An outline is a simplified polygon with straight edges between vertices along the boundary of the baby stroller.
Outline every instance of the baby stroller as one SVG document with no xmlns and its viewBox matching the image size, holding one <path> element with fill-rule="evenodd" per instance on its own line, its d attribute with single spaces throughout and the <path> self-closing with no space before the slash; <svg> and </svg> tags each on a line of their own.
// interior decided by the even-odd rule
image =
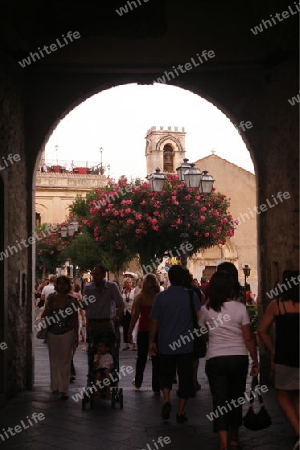
<svg viewBox="0 0 300 450">
<path fill-rule="evenodd" d="M 109 342 L 110 352 L 113 358 L 114 364 L 109 376 L 109 383 L 111 387 L 111 407 L 114 409 L 117 403 L 123 409 L 123 389 L 118 387 L 119 379 L 119 359 L 120 337 L 119 325 L 114 324 L 114 331 L 92 331 L 91 329 L 87 330 L 87 340 L 89 344 L 88 353 L 88 364 L 87 387 L 84 392 L 82 400 L 82 410 L 86 410 L 88 408 L 93 409 L 95 404 L 99 397 L 99 393 L 102 388 L 99 389 L 99 383 L 96 385 L 94 366 L 93 368 L 94 358 L 97 352 L 97 348 L 99 343 L 104 341 Z"/>
</svg>

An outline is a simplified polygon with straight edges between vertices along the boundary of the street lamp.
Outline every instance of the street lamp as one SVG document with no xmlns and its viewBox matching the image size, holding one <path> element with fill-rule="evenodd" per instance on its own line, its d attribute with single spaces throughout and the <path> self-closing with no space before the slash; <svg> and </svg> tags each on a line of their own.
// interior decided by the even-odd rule
<svg viewBox="0 0 300 450">
<path fill-rule="evenodd" d="M 214 181 L 215 181 L 211 175 L 208 175 L 208 171 L 204 170 L 202 173 L 198 168 L 196 168 L 194 163 L 188 163 L 188 159 L 185 158 L 183 163 L 176 169 L 178 177 L 180 181 L 184 181 L 186 186 L 190 188 L 198 188 L 200 193 L 205 194 L 210 194 L 212 191 Z"/>
<path fill-rule="evenodd" d="M 250 275 L 251 268 L 250 265 L 246 264 L 245 263 L 242 267 L 244 274 L 244 278 L 245 276 L 244 283 L 246 287 L 246 280 Z"/>
<path fill-rule="evenodd" d="M 78 221 L 74 221 L 70 222 L 69 230 L 70 230 L 70 226 L 74 227 L 74 233 L 77 233 L 78 231 Z M 70 231 L 69 232 L 70 234 Z"/>
<path fill-rule="evenodd" d="M 246 305 L 246 300 L 247 284 L 247 279 L 250 275 L 251 268 L 248 264 L 244 264 L 242 267 L 244 274 L 244 300 Z"/>
<path fill-rule="evenodd" d="M 210 194 L 212 191 L 214 181 L 215 181 L 211 175 L 208 175 L 208 171 L 204 170 L 202 173 L 201 180 L 201 192 L 204 194 Z"/>
<path fill-rule="evenodd" d="M 62 239 L 63 238 L 67 237 L 68 233 L 68 228 L 66 226 L 62 226 L 60 231 L 61 235 Z"/>
<path fill-rule="evenodd" d="M 188 163 L 189 159 L 185 158 L 180 166 L 176 169 L 179 180 L 184 182 L 185 188 L 190 188 L 199 189 L 199 192 L 203 194 L 210 194 L 212 191 L 214 181 L 215 181 L 211 175 L 208 175 L 208 171 L 201 172 L 198 168 L 196 168 L 194 163 Z M 161 192 L 163 188 L 166 177 L 161 173 L 158 167 L 155 172 L 148 177 L 150 185 L 150 190 L 156 192 Z M 189 216 L 189 209 L 190 205 L 188 203 L 181 206 L 186 210 L 183 215 L 183 221 L 185 221 L 187 216 Z M 187 268 L 187 255 L 185 252 L 181 257 L 181 261 L 183 268 Z M 187 243 L 189 235 L 184 231 L 180 236 L 182 243 L 183 244 Z"/>
<path fill-rule="evenodd" d="M 149 176 L 150 190 L 154 192 L 161 192 L 163 188 L 164 183 L 166 179 L 165 175 L 161 173 L 159 168 L 157 168 L 156 171 Z"/>
<path fill-rule="evenodd" d="M 185 181 L 184 178 L 184 173 L 190 168 L 191 164 L 188 163 L 189 159 L 185 158 L 184 158 L 183 162 L 176 170 L 178 177 L 180 181 Z"/>
<path fill-rule="evenodd" d="M 201 173 L 199 169 L 194 167 L 196 165 L 194 164 L 190 164 L 190 167 L 185 171 L 183 175 L 185 184 L 188 188 L 198 188 L 200 187 L 201 179 Z M 182 169 L 178 168 L 178 171 Z"/>
<path fill-rule="evenodd" d="M 104 170 L 102 160 L 102 156 L 103 148 L 101 147 L 99 148 L 100 154 L 100 174 L 102 175 L 104 174 Z"/>
<path fill-rule="evenodd" d="M 66 238 L 68 236 L 72 238 L 78 231 L 78 221 L 74 220 L 67 226 L 62 226 L 60 230 L 61 236 L 62 238 Z M 73 265 L 70 264 L 71 260 L 68 258 L 65 263 L 65 267 L 67 268 L 67 274 L 73 278 Z"/>
<path fill-rule="evenodd" d="M 55 145 L 56 159 L 56 165 L 58 165 L 58 150 L 59 146 L 57 145 Z"/>
<path fill-rule="evenodd" d="M 73 237 L 76 232 L 78 232 L 78 221 L 71 221 L 68 227 L 66 226 L 62 226 L 60 230 L 61 236 L 62 238 L 66 238 L 68 236 Z"/>
</svg>

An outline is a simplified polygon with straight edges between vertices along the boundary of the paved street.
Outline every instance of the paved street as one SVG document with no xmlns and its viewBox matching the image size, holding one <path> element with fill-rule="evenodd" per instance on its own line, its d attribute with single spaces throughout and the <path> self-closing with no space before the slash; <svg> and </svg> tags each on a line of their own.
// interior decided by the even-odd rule
<svg viewBox="0 0 300 450">
<path fill-rule="evenodd" d="M 168 450 L 175 449 L 200 450 L 218 450 L 218 439 L 212 431 L 212 424 L 205 415 L 212 411 L 211 398 L 203 368 L 204 364 L 201 360 L 198 379 L 203 388 L 195 398 L 190 400 L 187 410 L 188 422 L 182 425 L 177 424 L 175 418 L 175 393 L 173 394 L 174 404 L 170 422 L 163 422 L 160 417 L 161 399 L 152 395 L 150 379 L 150 361 L 147 368 L 143 387 L 138 392 L 131 384 L 134 375 L 130 374 L 120 380 L 120 385 L 124 390 L 124 408 L 112 409 L 109 400 L 100 400 L 93 410 L 82 411 L 80 402 L 76 402 L 70 397 L 85 386 L 86 372 L 86 355 L 79 346 L 75 358 L 75 364 L 77 371 L 77 380 L 71 387 L 69 401 L 63 401 L 51 394 L 49 387 L 49 369 L 47 347 L 40 341 L 36 341 L 36 383 L 33 391 L 20 394 L 1 409 L 1 433 L 5 440 L 0 439 L 1 448 L 6 449 L 39 450 L 52 450 L 56 449 L 75 450 L 87 449 L 126 450 L 138 449 L 155 450 L 163 448 L 156 440 L 161 436 L 166 439 L 163 445 Z M 267 431 L 251 432 L 241 427 L 241 439 L 245 450 L 255 449 L 264 450 L 290 450 L 293 445 L 293 433 L 281 414 L 275 401 L 274 391 L 270 390 L 265 396 L 265 403 L 272 416 L 273 424 Z M 120 365 L 135 367 L 136 351 L 120 352 Z M 20 425 L 18 433 L 13 436 L 9 435 L 8 427 L 13 427 Z M 32 413 L 45 414 L 36 417 L 36 424 L 32 417 Z"/>
</svg>

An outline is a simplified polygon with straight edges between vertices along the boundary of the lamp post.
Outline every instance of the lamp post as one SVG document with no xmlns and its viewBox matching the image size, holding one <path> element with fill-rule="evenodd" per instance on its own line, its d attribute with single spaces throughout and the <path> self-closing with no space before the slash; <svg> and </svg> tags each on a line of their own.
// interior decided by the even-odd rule
<svg viewBox="0 0 300 450">
<path fill-rule="evenodd" d="M 78 231 L 78 221 L 74 220 L 75 221 L 70 222 L 69 226 L 62 226 L 60 231 L 62 239 L 63 238 L 70 237 L 72 238 Z M 71 260 L 68 258 L 65 263 L 65 267 L 67 267 L 67 272 L 70 277 L 73 278 L 73 265 L 70 264 Z"/>
<path fill-rule="evenodd" d="M 55 145 L 56 159 L 56 165 L 58 165 L 58 150 L 59 146 L 57 145 Z"/>
<path fill-rule="evenodd" d="M 103 148 L 101 147 L 99 148 L 100 154 L 100 174 L 102 175 L 104 174 L 104 170 L 102 160 L 102 156 Z"/>
<path fill-rule="evenodd" d="M 246 296 L 247 288 L 246 290 L 247 283 L 247 279 L 250 275 L 251 268 L 248 264 L 244 264 L 242 267 L 244 274 L 244 300 L 246 305 Z"/>
<path fill-rule="evenodd" d="M 201 172 L 198 168 L 196 168 L 194 163 L 188 163 L 189 159 L 185 158 L 180 166 L 176 169 L 179 180 L 184 182 L 184 189 L 191 188 L 198 189 L 200 194 L 210 194 L 212 191 L 214 180 L 212 176 L 208 174 L 208 171 Z M 154 192 L 161 192 L 163 188 L 166 179 L 165 175 L 161 173 L 158 167 L 156 171 L 149 176 L 150 190 Z M 183 211 L 183 224 L 186 220 L 186 217 L 189 217 L 190 205 L 189 203 L 182 203 Z M 181 257 L 181 263 L 183 268 L 187 268 L 187 254 L 183 253 Z M 185 231 L 180 236 L 182 244 L 187 243 L 189 235 Z"/>
</svg>

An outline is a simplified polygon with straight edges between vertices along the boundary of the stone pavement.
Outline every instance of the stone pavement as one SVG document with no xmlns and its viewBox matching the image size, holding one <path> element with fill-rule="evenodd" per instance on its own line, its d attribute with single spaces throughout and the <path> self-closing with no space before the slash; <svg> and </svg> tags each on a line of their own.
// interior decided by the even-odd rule
<svg viewBox="0 0 300 450">
<path fill-rule="evenodd" d="M 160 436 L 169 438 L 171 442 L 163 444 L 167 450 L 219 450 L 217 437 L 212 431 L 212 424 L 206 416 L 212 411 L 212 402 L 204 370 L 204 361 L 200 362 L 199 375 L 198 377 L 203 389 L 198 392 L 196 398 L 190 400 L 187 409 L 188 423 L 179 426 L 175 421 L 176 407 L 175 393 L 173 393 L 173 410 L 170 422 L 163 422 L 160 417 L 161 399 L 152 395 L 150 377 L 150 361 L 147 365 L 143 387 L 138 391 L 132 385 L 133 373 L 121 378 L 120 385 L 124 390 L 124 408 L 112 409 L 109 401 L 101 400 L 95 405 L 95 409 L 82 411 L 80 402 L 76 402 L 70 397 L 85 386 L 86 374 L 86 355 L 80 346 L 75 355 L 75 364 L 77 371 L 77 380 L 71 387 L 69 400 L 63 401 L 51 394 L 49 387 L 49 368 L 47 347 L 41 341 L 35 340 L 36 378 L 34 390 L 20 394 L 8 402 L 0 411 L 1 420 L 0 431 L 5 440 L 0 437 L 0 449 L 53 450 L 57 449 L 72 450 L 94 449 L 113 450 L 157 450 L 163 447 L 156 442 Z M 274 389 L 264 395 L 266 407 L 272 416 L 273 424 L 268 430 L 253 432 L 241 427 L 240 435 L 244 450 L 256 449 L 263 450 L 290 450 L 293 446 L 293 432 L 283 417 L 275 401 Z M 120 352 L 120 366 L 135 367 L 136 352 L 130 351 Z M 11 437 L 8 427 L 13 428 L 19 424 L 18 433 Z M 33 413 L 44 414 L 36 417 L 37 424 L 31 417 Z M 245 410 L 249 407 L 246 403 Z"/>
</svg>

